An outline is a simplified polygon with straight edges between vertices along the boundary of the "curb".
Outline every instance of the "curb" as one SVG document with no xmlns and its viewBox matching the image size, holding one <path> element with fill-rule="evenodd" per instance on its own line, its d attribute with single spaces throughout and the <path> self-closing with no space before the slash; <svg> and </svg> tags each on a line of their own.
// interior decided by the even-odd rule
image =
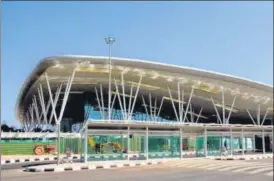
<svg viewBox="0 0 274 181">
<path fill-rule="evenodd" d="M 57 156 L 53 157 L 39 157 L 27 158 L 13 159 L 1 160 L 1 165 L 9 164 L 20 163 L 34 162 L 45 161 L 52 161 L 57 160 Z M 72 156 L 72 160 L 75 160 L 80 159 L 80 156 Z M 65 156 L 61 156 L 61 158 L 65 158 Z"/>
<path fill-rule="evenodd" d="M 69 166 L 62 168 L 58 167 L 46 168 L 32 168 L 30 167 L 25 169 L 25 171 L 32 172 L 58 172 L 73 171 L 86 170 L 90 170 L 109 169 L 126 167 L 135 167 L 140 166 L 151 165 L 160 164 L 164 162 L 165 161 L 149 161 L 147 162 L 139 162 L 135 163 L 133 162 L 123 163 L 119 163 L 111 164 L 111 163 L 99 165 L 95 166 L 96 165 L 86 165 L 80 166 L 82 165 L 74 166 Z"/>
</svg>

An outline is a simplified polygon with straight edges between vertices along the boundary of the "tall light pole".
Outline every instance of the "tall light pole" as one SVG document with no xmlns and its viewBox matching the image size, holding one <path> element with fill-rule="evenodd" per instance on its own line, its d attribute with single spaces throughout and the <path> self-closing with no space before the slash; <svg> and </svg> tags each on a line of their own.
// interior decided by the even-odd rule
<svg viewBox="0 0 274 181">
<path fill-rule="evenodd" d="M 110 112 L 111 104 L 110 106 L 111 102 L 111 47 L 114 42 L 115 42 L 115 38 L 114 38 L 110 36 L 106 38 L 105 39 L 106 42 L 109 46 L 109 84 L 108 99 L 108 120 L 111 120 L 111 110 Z"/>
</svg>

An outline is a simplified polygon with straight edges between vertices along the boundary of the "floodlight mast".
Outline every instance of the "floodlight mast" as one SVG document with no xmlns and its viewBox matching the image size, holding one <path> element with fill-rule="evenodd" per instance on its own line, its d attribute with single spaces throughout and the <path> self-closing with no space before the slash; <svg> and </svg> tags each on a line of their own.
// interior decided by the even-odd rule
<svg viewBox="0 0 274 181">
<path fill-rule="evenodd" d="M 109 85 L 108 90 L 109 88 L 108 93 L 108 120 L 111 120 L 111 109 L 110 111 L 111 107 L 111 71 L 112 73 L 111 68 L 111 51 L 112 45 L 115 41 L 115 38 L 114 38 L 110 36 L 106 38 L 105 39 L 106 44 L 110 45 L 109 46 Z"/>
</svg>

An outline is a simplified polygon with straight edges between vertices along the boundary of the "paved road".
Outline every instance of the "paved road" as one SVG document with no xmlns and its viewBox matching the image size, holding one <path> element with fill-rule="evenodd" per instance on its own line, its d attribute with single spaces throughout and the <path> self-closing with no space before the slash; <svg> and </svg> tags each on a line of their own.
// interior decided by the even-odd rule
<svg viewBox="0 0 274 181">
<path fill-rule="evenodd" d="M 257 162 L 243 161 L 227 161 L 205 160 L 184 160 L 182 161 L 175 161 L 169 162 L 159 165 L 154 165 L 130 168 L 125 168 L 90 171 L 78 171 L 70 172 L 72 171 L 57 173 L 27 173 L 20 170 L 8 170 L 2 172 L 2 181 L 45 181 L 49 180 L 60 181 L 110 181 L 138 181 L 142 180 L 155 181 L 179 181 L 183 180 L 196 181 L 198 180 L 207 181 L 272 181 L 274 177 L 266 174 L 272 172 L 273 176 L 273 168 L 270 161 Z M 245 171 L 241 171 L 240 169 L 246 169 Z M 253 171 L 257 169 L 257 172 Z M 255 167 L 255 169 L 251 168 Z"/>
</svg>

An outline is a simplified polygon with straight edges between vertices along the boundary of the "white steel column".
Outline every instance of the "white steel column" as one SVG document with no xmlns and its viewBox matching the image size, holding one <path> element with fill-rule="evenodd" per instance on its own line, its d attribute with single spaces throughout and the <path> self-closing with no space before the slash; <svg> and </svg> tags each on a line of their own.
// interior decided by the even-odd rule
<svg viewBox="0 0 274 181">
<path fill-rule="evenodd" d="M 162 98 L 159 109 L 158 110 L 157 117 L 159 117 L 162 106 L 163 105 L 164 97 L 162 97 Z"/>
<path fill-rule="evenodd" d="M 213 104 L 216 114 L 217 118 L 221 124 L 223 124 L 218 111 L 215 105 L 213 98 L 211 96 L 211 100 Z"/>
<path fill-rule="evenodd" d="M 130 128 L 128 125 L 127 134 L 128 137 L 127 142 L 127 148 L 128 146 L 127 153 L 127 159 L 129 162 L 130 158 Z"/>
<path fill-rule="evenodd" d="M 185 112 L 185 114 L 182 122 L 184 123 L 187 116 L 188 111 L 191 100 L 194 90 L 192 87 L 191 91 L 188 102 Z"/>
<path fill-rule="evenodd" d="M 168 91 L 171 101 L 175 116 L 177 121 L 179 122 L 179 118 L 177 112 L 173 99 L 169 86 L 167 86 Z"/>
<path fill-rule="evenodd" d="M 29 112 L 31 119 L 31 121 L 30 119 L 32 126 L 34 123 L 34 106 L 32 103 L 29 108 Z"/>
<path fill-rule="evenodd" d="M 123 104 L 125 116 L 125 120 L 128 120 L 128 115 L 126 109 L 127 111 L 126 101 L 125 96 L 125 92 L 124 77 L 124 72 L 122 72 L 121 75 L 122 89 L 123 100 Z"/>
<path fill-rule="evenodd" d="M 182 147 L 183 143 L 183 131 L 181 127 L 180 132 L 180 159 L 184 158 L 183 157 L 183 151 Z"/>
<path fill-rule="evenodd" d="M 115 89 L 116 87 L 116 92 L 118 99 L 121 110 L 122 115 L 124 120 L 126 120 L 126 114 L 125 116 L 126 112 L 125 109 L 122 104 L 120 95 L 118 86 L 116 81 L 114 77 Z"/>
<path fill-rule="evenodd" d="M 111 111 L 111 115 L 112 117 L 112 113 L 113 107 L 115 103 L 117 95 L 115 94 L 113 98 L 113 100 L 111 106 L 111 110 L 110 113 Z M 111 117 L 110 116 L 110 118 L 111 118 Z"/>
<path fill-rule="evenodd" d="M 274 141 L 273 143 L 274 139 L 273 129 L 272 128 L 271 135 L 271 143 L 270 141 L 271 145 L 272 153 L 274 153 Z"/>
<path fill-rule="evenodd" d="M 100 84 L 100 93 L 101 97 L 100 95 L 101 99 L 102 112 L 104 116 L 103 120 L 104 119 L 105 121 L 105 112 L 106 114 L 105 110 L 104 101 L 103 91 L 102 84 Z M 109 112 L 109 111 L 108 110 L 108 112 Z"/>
<path fill-rule="evenodd" d="M 190 106 L 190 110 L 191 114 L 190 115 L 191 123 L 195 122 L 194 121 L 194 117 L 193 113 L 195 113 L 193 109 L 192 108 L 191 103 Z"/>
<path fill-rule="evenodd" d="M 45 104 L 44 98 L 42 85 L 40 83 L 40 87 L 38 89 L 38 94 L 40 102 L 41 107 L 42 109 L 43 117 L 44 117 L 43 121 L 46 125 L 48 124 L 47 115 Z"/>
<path fill-rule="evenodd" d="M 145 141 L 146 147 L 145 145 L 146 149 L 146 160 L 150 159 L 147 157 L 149 157 L 149 153 L 148 144 L 149 144 L 148 137 L 148 127 L 146 127 L 146 143 Z"/>
<path fill-rule="evenodd" d="M 263 128 L 262 130 L 262 142 L 263 154 L 265 154 L 265 132 Z"/>
<path fill-rule="evenodd" d="M 242 155 L 244 155 L 244 132 L 242 127 L 241 132 L 241 137 L 242 151 Z"/>
<path fill-rule="evenodd" d="M 261 123 L 261 125 L 263 125 L 267 116 L 269 110 L 268 108 L 265 114 Z"/>
<path fill-rule="evenodd" d="M 105 120 L 105 115 L 102 107 L 100 101 L 97 89 L 95 86 L 95 91 L 96 97 L 100 112 L 102 119 Z"/>
<path fill-rule="evenodd" d="M 154 119 L 152 111 L 152 106 L 153 108 L 152 103 L 151 93 L 149 93 L 149 106 L 150 112 L 150 116 L 154 122 Z"/>
<path fill-rule="evenodd" d="M 233 155 L 233 149 L 234 151 L 233 144 L 233 140 L 234 140 L 232 132 L 232 128 L 230 128 L 230 153 L 232 157 Z"/>
<path fill-rule="evenodd" d="M 252 139 L 252 143 L 253 151 L 255 154 L 255 149 L 256 151 L 255 146 L 255 134 L 253 134 Z"/>
<path fill-rule="evenodd" d="M 204 156 L 207 157 L 207 129 L 205 126 L 204 131 Z"/>
<path fill-rule="evenodd" d="M 148 115 L 151 122 L 152 120 L 152 119 L 150 115 L 151 114 L 148 114 L 147 106 L 144 98 L 142 94 L 142 99 L 145 109 L 147 117 Z"/>
<path fill-rule="evenodd" d="M 257 124 L 260 125 L 260 104 L 258 104 L 257 118 Z"/>
<path fill-rule="evenodd" d="M 203 106 L 200 110 L 199 114 L 195 121 L 195 123 L 198 123 L 200 117 L 203 109 Z"/>
<path fill-rule="evenodd" d="M 84 133 L 84 145 L 85 143 L 84 148 L 84 162 L 87 163 L 88 148 L 88 124 L 83 125 L 85 126 Z"/>
<path fill-rule="evenodd" d="M 246 109 L 247 112 L 254 125 L 256 125 L 256 123 L 253 117 L 249 111 L 250 110 Z"/>
<path fill-rule="evenodd" d="M 131 85 L 130 91 L 129 102 L 127 110 L 128 118 L 130 117 L 131 109 L 132 100 L 133 86 L 133 82 Z"/>
<path fill-rule="evenodd" d="M 234 98 L 231 106 L 230 109 L 227 119 L 226 118 L 226 123 L 229 124 L 229 122 L 233 108 L 234 108 L 235 101 L 237 96 L 234 96 Z"/>
<path fill-rule="evenodd" d="M 141 75 L 139 80 L 137 88 L 135 94 L 132 106 L 130 107 L 131 109 L 129 116 L 129 120 L 133 119 L 132 118 L 133 113 L 135 106 L 135 105 L 138 95 L 141 84 L 142 78 L 144 76 Z"/>
<path fill-rule="evenodd" d="M 54 103 L 53 101 L 54 105 L 54 108 L 52 107 L 51 113 L 49 121 L 50 126 L 54 115 L 56 116 L 56 115 L 55 108 L 57 104 L 60 94 L 63 84 L 62 82 L 60 86 L 57 90 L 54 98 Z M 56 124 L 57 118 L 57 117 L 56 117 L 55 122 Z M 51 99 L 50 98 L 49 103 L 51 103 Z"/>
<path fill-rule="evenodd" d="M 36 117 L 38 121 L 39 127 L 41 124 L 41 122 L 39 114 L 38 106 L 35 94 L 33 100 L 33 101 L 35 113 L 36 113 Z"/>
</svg>

